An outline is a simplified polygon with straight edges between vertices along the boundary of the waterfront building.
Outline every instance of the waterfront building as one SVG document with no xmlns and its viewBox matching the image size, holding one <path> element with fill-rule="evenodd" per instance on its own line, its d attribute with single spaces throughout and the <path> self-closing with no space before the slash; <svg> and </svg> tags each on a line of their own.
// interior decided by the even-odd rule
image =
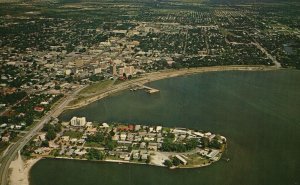
<svg viewBox="0 0 300 185">
<path fill-rule="evenodd" d="M 162 126 L 157 126 L 156 128 L 156 132 L 161 132 L 162 130 Z"/>
<path fill-rule="evenodd" d="M 135 125 L 135 131 L 139 131 L 141 129 L 141 125 Z"/>
<path fill-rule="evenodd" d="M 175 155 L 175 156 L 179 161 L 180 159 L 180 162 L 184 165 L 188 164 L 187 163 L 187 162 L 184 158 L 179 155 Z"/>
<path fill-rule="evenodd" d="M 78 117 L 73 117 L 70 121 L 71 126 L 75 126 L 80 127 L 85 126 L 86 122 L 86 118 L 84 117 L 80 117 L 76 118 Z"/>
</svg>

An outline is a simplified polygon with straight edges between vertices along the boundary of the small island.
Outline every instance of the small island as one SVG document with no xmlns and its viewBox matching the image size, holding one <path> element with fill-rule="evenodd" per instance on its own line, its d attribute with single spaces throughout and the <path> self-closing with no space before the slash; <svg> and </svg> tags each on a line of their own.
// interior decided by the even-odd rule
<svg viewBox="0 0 300 185">
<path fill-rule="evenodd" d="M 220 135 L 202 131 L 183 128 L 171 128 L 159 126 L 133 124 L 109 123 L 94 123 L 86 121 L 86 117 L 74 117 L 68 122 L 60 122 L 57 118 L 53 118 L 49 123 L 45 124 L 41 132 L 36 135 L 22 150 L 22 154 L 27 157 L 44 158 L 59 158 L 83 160 L 103 161 L 123 163 L 146 164 L 171 168 L 195 168 L 209 165 L 219 160 L 226 149 L 226 138 Z"/>
</svg>

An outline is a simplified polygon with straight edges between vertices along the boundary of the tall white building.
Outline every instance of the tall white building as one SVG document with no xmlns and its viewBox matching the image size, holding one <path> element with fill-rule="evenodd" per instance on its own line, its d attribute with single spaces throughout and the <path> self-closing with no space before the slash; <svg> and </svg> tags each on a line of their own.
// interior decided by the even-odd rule
<svg viewBox="0 0 300 185">
<path fill-rule="evenodd" d="M 86 118 L 84 117 L 80 117 L 76 118 L 78 117 L 73 117 L 70 121 L 71 126 L 74 126 L 81 127 L 86 125 Z"/>
</svg>

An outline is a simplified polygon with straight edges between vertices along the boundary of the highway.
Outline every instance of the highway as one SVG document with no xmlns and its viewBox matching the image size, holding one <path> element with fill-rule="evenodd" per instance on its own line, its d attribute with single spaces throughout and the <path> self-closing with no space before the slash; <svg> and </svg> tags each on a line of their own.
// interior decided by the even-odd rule
<svg viewBox="0 0 300 185">
<path fill-rule="evenodd" d="M 26 144 L 30 139 L 36 135 L 36 133 L 40 131 L 45 123 L 47 123 L 51 118 L 52 117 L 56 117 L 63 111 L 65 106 L 69 104 L 70 100 L 71 101 L 75 98 L 79 91 L 80 91 L 87 86 L 84 86 L 79 88 L 72 93 L 67 95 L 60 100 L 56 103 L 56 107 L 52 108 L 49 112 L 44 115 L 39 122 L 34 125 L 26 135 L 10 146 L 10 147 L 7 151 L 5 156 L 3 156 L 0 160 L 0 179 L 1 185 L 7 185 L 8 183 L 8 174 L 10 163 L 14 160 L 16 155 Z"/>
</svg>

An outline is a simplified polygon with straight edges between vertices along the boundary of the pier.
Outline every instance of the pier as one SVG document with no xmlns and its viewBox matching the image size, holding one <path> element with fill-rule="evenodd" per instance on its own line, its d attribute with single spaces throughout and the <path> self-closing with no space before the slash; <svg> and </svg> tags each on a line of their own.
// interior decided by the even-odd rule
<svg viewBox="0 0 300 185">
<path fill-rule="evenodd" d="M 133 87 L 129 90 L 133 91 L 143 89 L 148 93 L 151 94 L 159 92 L 160 90 L 144 85 L 140 84 L 134 84 L 134 87 Z"/>
</svg>

